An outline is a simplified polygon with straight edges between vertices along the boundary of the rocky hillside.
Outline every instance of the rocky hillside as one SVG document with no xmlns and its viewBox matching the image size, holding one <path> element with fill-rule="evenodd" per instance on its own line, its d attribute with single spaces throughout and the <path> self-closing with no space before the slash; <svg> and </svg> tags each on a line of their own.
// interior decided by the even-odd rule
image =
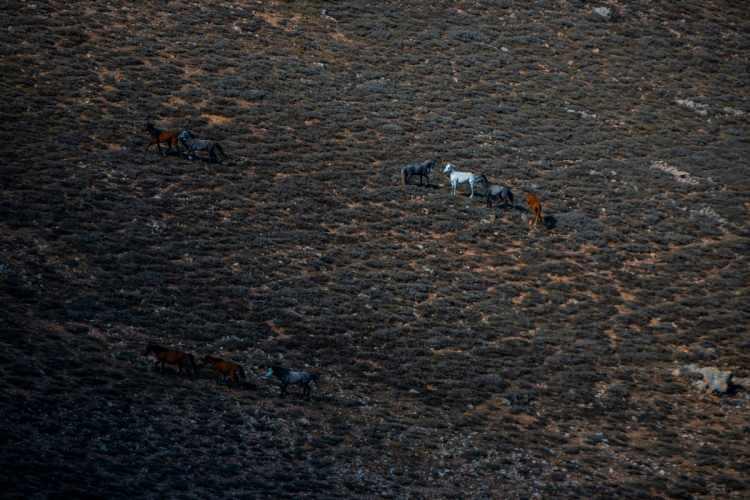
<svg viewBox="0 0 750 500">
<path fill-rule="evenodd" d="M 0 188 L 0 489 L 7 498 L 610 498 L 619 497 L 740 498 L 750 496 L 750 222 L 750 99 L 750 12 L 743 2 L 714 0 L 654 1 L 417 1 L 77 2 L 8 0 L 0 6 L 2 115 Z M 147 343 L 239 361 L 250 375 L 242 386 L 219 384 L 207 367 L 194 378 L 157 369 L 143 353 Z M 221 144 L 230 158 L 221 164 L 148 150 L 147 121 L 163 129 L 184 129 Z M 454 198 L 442 168 L 447 161 L 514 190 L 517 207 L 491 207 L 462 187 Z M 282 400 L 278 385 L 259 376 L 272 363 L 319 372 L 323 381 L 307 401 L 294 386 Z M 439 162 L 428 186 L 401 185 L 403 165 L 429 159 Z M 526 192 L 540 197 L 547 225 L 529 231 Z"/>
</svg>

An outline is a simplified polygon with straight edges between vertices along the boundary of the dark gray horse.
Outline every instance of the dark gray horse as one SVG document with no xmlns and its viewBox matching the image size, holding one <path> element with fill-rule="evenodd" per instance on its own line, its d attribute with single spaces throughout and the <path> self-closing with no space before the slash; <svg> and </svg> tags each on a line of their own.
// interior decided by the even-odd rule
<svg viewBox="0 0 750 500">
<path fill-rule="evenodd" d="M 433 168 L 436 164 L 436 160 L 428 160 L 423 162 L 410 164 L 402 168 L 401 172 L 402 174 L 402 180 L 404 185 L 408 184 L 409 179 L 413 176 L 419 176 L 420 186 L 422 185 L 422 177 L 426 177 L 428 187 L 430 181 L 429 177 Z"/>
<path fill-rule="evenodd" d="M 491 208 L 496 201 L 502 201 L 504 206 L 514 206 L 514 197 L 512 191 L 507 187 L 494 184 L 486 184 L 486 191 L 487 207 Z"/>
<path fill-rule="evenodd" d="M 281 382 L 281 398 L 286 395 L 288 385 L 298 384 L 303 386 L 303 394 L 306 398 L 310 396 L 311 389 L 310 384 L 312 383 L 319 384 L 320 375 L 303 371 L 295 371 L 276 365 L 269 368 L 263 378 L 267 379 L 274 376 Z"/>
<path fill-rule="evenodd" d="M 219 143 L 210 140 L 196 139 L 189 130 L 184 130 L 179 134 L 178 138 L 180 142 L 185 148 L 187 150 L 188 158 L 193 159 L 198 151 L 207 151 L 209 155 L 209 161 L 213 163 L 221 163 L 222 159 L 221 157 L 228 158 Z"/>
</svg>

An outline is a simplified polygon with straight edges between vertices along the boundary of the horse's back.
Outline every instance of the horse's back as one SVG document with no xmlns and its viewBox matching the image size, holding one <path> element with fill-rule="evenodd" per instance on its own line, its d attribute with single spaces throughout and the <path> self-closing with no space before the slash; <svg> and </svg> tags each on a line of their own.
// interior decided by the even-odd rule
<svg viewBox="0 0 750 500">
<path fill-rule="evenodd" d="M 526 193 L 526 197 L 528 205 L 533 209 L 541 208 L 541 204 L 540 201 L 537 196 L 531 193 Z"/>
</svg>

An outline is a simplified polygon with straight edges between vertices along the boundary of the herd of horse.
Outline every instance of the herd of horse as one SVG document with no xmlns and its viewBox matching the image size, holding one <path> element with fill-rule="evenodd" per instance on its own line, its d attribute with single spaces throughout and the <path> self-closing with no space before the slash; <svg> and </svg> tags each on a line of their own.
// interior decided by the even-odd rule
<svg viewBox="0 0 750 500">
<path fill-rule="evenodd" d="M 195 377 L 200 368 L 208 367 L 215 373 L 218 383 L 234 384 L 238 385 L 247 380 L 244 368 L 238 363 L 209 355 L 205 355 L 200 362 L 196 362 L 195 356 L 191 353 L 167 348 L 154 343 L 148 343 L 143 356 L 153 356 L 155 363 L 155 368 L 163 373 L 167 365 L 176 368 L 179 374 L 185 374 Z M 274 376 L 281 385 L 280 397 L 284 397 L 290 385 L 301 385 L 303 397 L 310 398 L 312 385 L 320 386 L 320 374 L 299 370 L 293 370 L 277 365 L 270 366 L 261 378 L 267 380 Z"/>
<path fill-rule="evenodd" d="M 184 148 L 186 157 L 191 160 L 196 158 L 198 152 L 206 152 L 210 163 L 221 163 L 222 159 L 228 158 L 220 144 L 215 141 L 204 139 L 198 139 L 188 130 L 178 131 L 157 129 L 154 124 L 149 122 L 144 128 L 152 138 L 146 147 L 146 152 L 155 144 L 161 156 L 173 152 L 180 153 L 180 146 Z M 515 207 L 513 192 L 508 187 L 490 183 L 486 175 L 456 170 L 456 165 L 447 162 L 442 172 L 449 176 L 452 193 L 454 197 L 458 188 L 461 184 L 468 184 L 470 188 L 470 198 L 474 197 L 476 187 L 483 184 L 488 208 L 492 208 L 494 202 L 502 201 L 504 206 Z M 407 185 L 412 177 L 418 177 L 421 187 L 424 178 L 429 186 L 431 171 L 437 164 L 436 160 L 432 159 L 419 163 L 409 164 L 402 168 L 401 173 L 403 184 Z M 529 227 L 535 227 L 542 219 L 542 210 L 541 203 L 537 196 L 532 193 L 526 193 L 526 201 L 534 216 L 529 220 Z M 161 144 L 166 144 L 166 151 L 162 152 Z"/>
<path fill-rule="evenodd" d="M 200 368 L 208 367 L 216 374 L 218 383 L 239 384 L 247 380 L 245 370 L 238 363 L 206 354 L 198 364 L 193 354 L 165 347 L 149 342 L 143 356 L 153 356 L 156 362 L 155 367 L 163 372 L 167 365 L 175 367 L 180 374 L 185 373 L 195 378 Z M 197 157 L 197 153 L 202 151 L 208 153 L 208 161 L 213 163 L 220 162 L 227 157 L 219 143 L 214 141 L 195 138 L 189 130 L 176 131 L 162 130 L 155 127 L 153 123 L 147 123 L 145 130 L 151 135 L 151 140 L 146 147 L 146 151 L 155 144 L 161 156 L 173 152 L 180 153 L 180 146 L 184 148 L 186 157 L 191 160 Z M 454 197 L 460 184 L 468 184 L 470 191 L 470 198 L 474 197 L 476 187 L 483 185 L 488 208 L 492 208 L 494 203 L 501 201 L 504 206 L 515 207 L 514 196 L 509 187 L 491 183 L 485 175 L 456 170 L 456 165 L 446 162 L 442 172 L 449 176 L 452 193 Z M 320 374 L 299 370 L 293 370 L 277 365 L 268 368 L 262 378 L 267 380 L 274 377 L 281 383 L 280 397 L 285 397 L 289 385 L 301 385 L 303 396 L 309 399 L 312 384 L 319 385 Z M 433 159 L 407 165 L 401 169 L 401 177 L 404 185 L 409 184 L 411 177 L 419 177 L 419 186 L 423 185 L 423 178 L 429 186 L 431 172 L 438 162 Z M 542 212 L 540 200 L 533 193 L 526 193 L 526 199 L 533 216 L 529 223 L 530 227 L 535 227 L 542 218 Z M 166 151 L 162 152 L 161 144 L 166 146 Z"/>
<path fill-rule="evenodd" d="M 468 184 L 470 189 L 470 198 L 474 197 L 476 186 L 483 185 L 488 208 L 492 208 L 495 202 L 502 201 L 504 206 L 515 207 L 514 197 L 510 188 L 501 185 L 490 183 L 489 179 L 483 174 L 477 174 L 456 170 L 456 166 L 447 162 L 443 169 L 443 173 L 449 176 L 452 195 L 455 196 L 458 188 L 461 184 Z M 401 169 L 402 182 L 405 186 L 412 177 L 419 177 L 419 186 L 423 186 L 423 177 L 429 186 L 431 172 L 438 162 L 433 159 L 407 165 Z M 542 219 L 542 211 L 541 202 L 535 194 L 526 192 L 526 199 L 533 216 L 529 221 L 529 227 L 535 227 Z"/>
</svg>

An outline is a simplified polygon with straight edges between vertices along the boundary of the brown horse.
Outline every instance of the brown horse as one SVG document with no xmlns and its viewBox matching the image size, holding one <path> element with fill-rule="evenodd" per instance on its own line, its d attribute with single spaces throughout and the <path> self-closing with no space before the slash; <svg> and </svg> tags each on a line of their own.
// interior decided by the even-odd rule
<svg viewBox="0 0 750 500">
<path fill-rule="evenodd" d="M 164 131 L 157 128 L 150 121 L 146 126 L 145 130 L 150 134 L 152 139 L 146 147 L 146 151 L 156 143 L 160 156 L 162 153 L 160 144 L 165 143 L 168 147 L 167 151 L 171 151 L 173 148 L 179 152 L 179 146 L 178 133 L 174 131 Z"/>
<path fill-rule="evenodd" d="M 527 202 L 534 215 L 533 219 L 529 223 L 530 226 L 536 226 L 538 222 L 542 220 L 542 209 L 541 204 L 537 196 L 528 192 L 526 195 Z"/>
<path fill-rule="evenodd" d="M 239 364 L 208 355 L 203 357 L 203 366 L 210 364 L 212 369 L 219 375 L 219 380 L 223 378 L 229 382 L 239 383 L 240 379 L 245 380 L 246 378 L 245 371 Z"/>
<path fill-rule="evenodd" d="M 166 364 L 172 365 L 178 368 L 179 373 L 186 371 L 194 376 L 197 371 L 197 367 L 193 355 L 189 353 L 169 349 L 153 343 L 149 343 L 144 354 L 146 356 L 152 353 L 156 360 L 156 364 L 163 373 Z"/>
</svg>

